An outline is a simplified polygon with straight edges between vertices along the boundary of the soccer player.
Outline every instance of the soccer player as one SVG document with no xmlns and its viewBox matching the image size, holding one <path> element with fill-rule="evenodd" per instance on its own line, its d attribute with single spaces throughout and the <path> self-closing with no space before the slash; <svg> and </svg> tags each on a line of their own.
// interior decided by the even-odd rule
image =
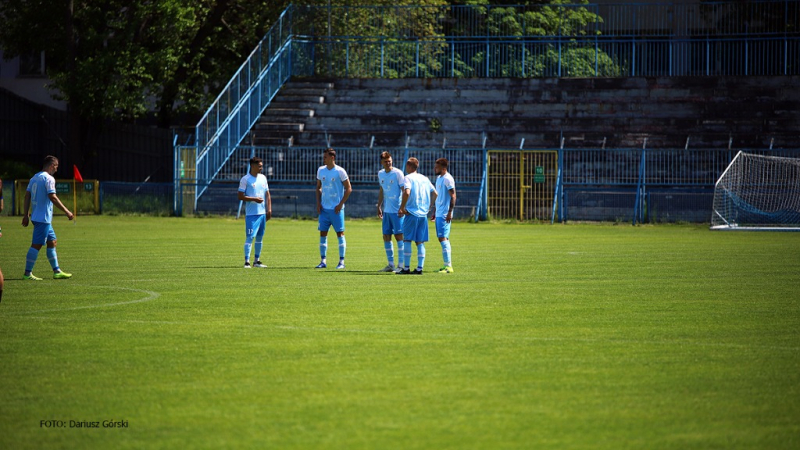
<svg viewBox="0 0 800 450">
<path fill-rule="evenodd" d="M 261 268 L 267 268 L 260 259 L 266 223 L 271 217 L 271 198 L 266 177 L 261 173 L 263 169 L 263 162 L 259 157 L 254 157 L 249 160 L 250 166 L 249 173 L 242 178 L 238 190 L 238 200 L 246 202 L 246 239 L 244 245 L 245 269 L 251 268 L 250 262 L 251 246 L 255 239 L 255 261 L 252 267 Z"/>
<path fill-rule="evenodd" d="M 449 239 L 452 216 L 456 201 L 455 181 L 448 171 L 449 161 L 445 158 L 440 158 L 436 160 L 434 168 L 437 178 L 435 184 L 437 195 L 432 215 L 435 221 L 436 232 L 439 241 L 442 247 L 442 253 L 444 262 L 444 266 L 439 270 L 439 273 L 453 273 L 453 269 L 451 261 L 451 247 Z"/>
<path fill-rule="evenodd" d="M 56 250 L 57 238 L 51 224 L 54 205 L 64 212 L 69 220 L 73 220 L 74 216 L 63 204 L 56 194 L 54 174 L 58 171 L 59 160 L 53 156 L 47 156 L 44 161 L 43 170 L 32 177 L 27 187 L 24 202 L 24 212 L 22 220 L 23 227 L 27 227 L 30 219 L 34 226 L 31 246 L 27 253 L 26 264 L 23 279 L 37 281 L 42 279 L 31 274 L 40 250 L 46 242 L 47 247 L 46 254 L 52 268 L 54 279 L 64 279 L 71 278 L 71 274 L 61 271 L 58 263 Z M 29 214 L 32 206 L 32 214 Z"/>
<path fill-rule="evenodd" d="M 398 214 L 405 217 L 403 226 L 404 244 L 404 268 L 397 274 L 422 274 L 425 257 L 425 247 L 424 243 L 428 241 L 428 215 L 431 203 L 436 201 L 436 190 L 428 178 L 417 172 L 419 161 L 412 157 L 406 163 L 406 170 L 408 174 L 405 178 L 401 205 Z M 416 242 L 417 248 L 418 264 L 414 271 L 410 271 L 410 264 L 412 252 L 411 242 Z"/>
<path fill-rule="evenodd" d="M 382 226 L 384 245 L 388 261 L 388 265 L 381 270 L 381 272 L 392 272 L 400 269 L 400 262 L 404 254 L 403 227 L 404 218 L 397 215 L 402 200 L 403 182 L 405 177 L 402 171 L 393 167 L 392 155 L 387 151 L 383 151 L 380 156 L 383 169 L 378 172 L 379 188 L 377 211 L 378 217 L 382 219 Z M 395 266 L 393 245 L 391 239 L 394 234 L 398 248 L 398 262 Z"/>
<path fill-rule="evenodd" d="M 319 167 L 317 174 L 316 196 L 319 219 L 320 244 L 319 242 L 321 261 L 315 268 L 320 269 L 326 268 L 327 240 L 328 231 L 332 225 L 337 235 L 339 247 L 339 262 L 335 269 L 345 269 L 345 259 L 346 247 L 344 217 L 344 206 L 352 191 L 351 183 L 345 170 L 340 166 L 336 165 L 336 151 L 329 147 L 323 154 L 323 161 L 324 165 Z"/>
</svg>

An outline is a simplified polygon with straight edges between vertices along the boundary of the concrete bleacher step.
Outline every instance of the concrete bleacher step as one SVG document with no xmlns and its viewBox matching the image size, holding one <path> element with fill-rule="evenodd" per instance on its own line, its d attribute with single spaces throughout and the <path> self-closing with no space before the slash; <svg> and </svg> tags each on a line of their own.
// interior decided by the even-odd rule
<svg viewBox="0 0 800 450">
<path fill-rule="evenodd" d="M 487 137 L 487 145 L 516 148 L 524 137 L 526 146 L 556 148 L 563 137 L 566 145 L 576 147 L 641 147 L 648 137 L 648 148 L 684 146 L 688 135 L 691 147 L 726 145 L 732 135 L 739 144 L 767 146 L 773 140 L 775 147 L 800 145 L 800 137 L 786 132 L 798 129 L 798 92 L 772 80 L 745 77 L 704 79 L 663 78 L 577 79 L 344 79 L 335 81 L 291 80 L 277 95 L 254 131 L 257 139 L 278 141 L 287 137 L 275 133 L 292 133 L 296 145 L 327 145 L 326 134 L 334 145 L 368 146 L 374 136 L 374 146 L 435 145 L 447 138 L 447 145 L 480 146 L 483 132 Z"/>
<path fill-rule="evenodd" d="M 280 122 L 259 122 L 254 126 L 254 130 L 259 132 L 270 131 L 282 131 L 299 132 L 303 132 L 305 125 L 304 123 Z"/>
<path fill-rule="evenodd" d="M 264 119 L 271 118 L 302 118 L 313 117 L 315 113 L 314 109 L 300 108 L 287 108 L 277 107 L 275 108 L 267 108 L 262 116 Z"/>
<path fill-rule="evenodd" d="M 301 95 L 291 95 L 280 93 L 274 98 L 271 104 L 284 104 L 289 103 L 295 105 L 304 104 L 313 105 L 317 105 L 321 104 L 325 102 L 325 96 L 317 94 Z"/>
<path fill-rule="evenodd" d="M 294 137 L 292 136 L 283 137 L 275 136 L 264 136 L 256 134 L 253 138 L 253 145 L 260 146 L 286 146 L 293 145 L 294 141 Z"/>
</svg>

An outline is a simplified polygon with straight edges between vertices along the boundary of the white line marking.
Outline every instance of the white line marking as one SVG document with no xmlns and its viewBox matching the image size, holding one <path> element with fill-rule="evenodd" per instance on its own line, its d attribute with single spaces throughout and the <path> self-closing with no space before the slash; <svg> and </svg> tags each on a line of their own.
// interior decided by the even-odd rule
<svg viewBox="0 0 800 450">
<path fill-rule="evenodd" d="M 147 296 L 139 299 L 129 301 L 83 306 L 64 308 L 60 308 L 40 310 L 36 310 L 20 312 L 19 315 L 28 314 L 34 314 L 50 312 L 57 312 L 66 311 L 87 309 L 109 307 L 147 302 L 156 299 L 160 297 L 160 293 L 152 291 L 140 289 L 111 286 L 93 286 L 79 285 L 82 287 L 105 289 L 127 290 L 128 291 L 139 292 L 147 294 Z"/>
</svg>

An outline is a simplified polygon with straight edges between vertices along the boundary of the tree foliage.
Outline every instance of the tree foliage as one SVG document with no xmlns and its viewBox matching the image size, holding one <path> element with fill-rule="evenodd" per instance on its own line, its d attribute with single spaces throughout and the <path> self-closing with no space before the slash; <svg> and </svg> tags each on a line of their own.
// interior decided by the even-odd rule
<svg viewBox="0 0 800 450">
<path fill-rule="evenodd" d="M 7 57 L 46 52 L 48 76 L 54 81 L 53 88 L 68 104 L 71 111 L 86 120 L 101 118 L 136 119 L 157 110 L 160 126 L 172 126 L 178 113 L 188 113 L 193 118 L 209 105 L 290 1 L 286 0 L 148 0 L 136 2 L 117 0 L 90 1 L 86 0 L 5 0 L 0 3 L 0 43 Z M 487 36 L 520 37 L 586 34 L 587 24 L 600 19 L 584 8 L 562 7 L 566 1 L 522 1 L 523 7 L 502 7 L 503 0 L 334 0 L 331 12 L 318 7 L 295 23 L 295 34 L 312 34 L 322 39 L 332 35 L 331 43 L 316 49 L 317 61 L 325 61 L 326 68 L 316 67 L 315 72 L 343 76 L 350 66 L 349 76 L 382 76 L 373 64 L 384 57 L 387 77 L 416 76 L 418 63 L 422 76 L 481 76 L 480 62 L 498 57 L 476 48 L 446 59 L 450 48 L 440 39 L 446 36 Z M 528 55 L 494 69 L 493 76 L 540 76 L 552 68 L 555 49 L 542 55 Z M 464 23 L 446 15 L 448 5 L 468 5 L 484 12 L 479 23 Z M 602 57 L 577 49 L 571 57 L 578 75 L 588 75 L 594 71 L 594 59 Z M 343 44 L 344 36 L 372 36 L 389 46 Z M 324 0 L 299 0 L 294 6 L 327 6 Z M 422 45 L 404 44 L 405 38 L 420 39 Z M 431 8 L 394 8 L 413 5 Z M 380 54 L 379 48 L 391 49 Z"/>
<path fill-rule="evenodd" d="M 56 0 L 7 0 L 0 3 L 0 16 L 4 25 L 0 30 L 0 42 L 7 58 L 44 51 L 47 59 L 47 74 L 54 81 L 53 88 L 69 105 L 70 109 L 85 119 L 114 117 L 126 119 L 141 117 L 150 110 L 158 109 L 162 125 L 169 125 L 177 111 L 194 112 L 209 102 L 264 33 L 281 6 L 268 1 L 244 0 L 169 0 L 133 2 L 118 0 L 65 2 Z"/>
</svg>

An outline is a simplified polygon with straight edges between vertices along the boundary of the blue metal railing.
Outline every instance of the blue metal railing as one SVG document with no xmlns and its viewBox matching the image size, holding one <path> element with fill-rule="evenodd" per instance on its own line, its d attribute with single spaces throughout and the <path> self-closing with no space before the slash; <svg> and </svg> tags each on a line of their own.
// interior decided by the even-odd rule
<svg viewBox="0 0 800 450">
<path fill-rule="evenodd" d="M 440 78 L 444 77 L 485 78 L 687 76 L 800 75 L 800 36 L 791 37 L 727 38 L 678 39 L 638 38 L 582 38 L 567 41 L 547 38 L 508 40 L 456 40 L 436 39 L 392 40 L 378 39 L 317 41 L 294 38 L 295 76 L 322 76 L 346 78 Z"/>
<path fill-rule="evenodd" d="M 290 6 L 281 15 L 276 23 L 254 49 L 198 123 L 195 130 L 196 172 L 198 178 L 211 180 L 227 161 L 231 154 L 226 150 L 239 144 L 258 119 L 263 111 L 280 88 L 291 76 L 292 7 Z M 200 197 L 208 185 L 198 187 L 196 197 Z"/>
</svg>

